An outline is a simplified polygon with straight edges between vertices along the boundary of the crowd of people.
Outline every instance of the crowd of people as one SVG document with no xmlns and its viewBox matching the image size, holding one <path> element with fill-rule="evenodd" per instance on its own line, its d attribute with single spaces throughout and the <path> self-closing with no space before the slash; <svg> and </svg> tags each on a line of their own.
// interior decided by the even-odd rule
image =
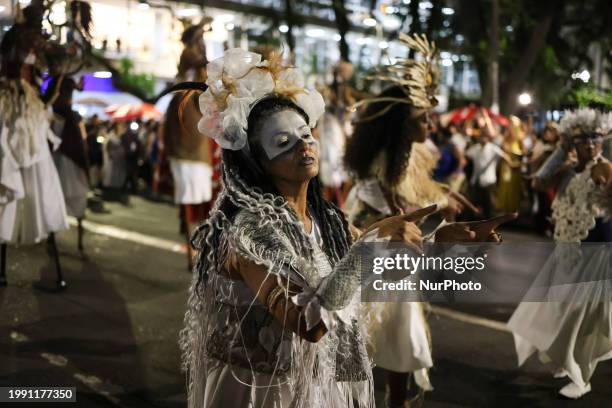
<svg viewBox="0 0 612 408">
<path fill-rule="evenodd" d="M 87 151 L 89 166 L 89 175 L 92 187 L 97 187 L 117 193 L 131 193 L 153 191 L 155 170 L 158 163 L 160 145 L 159 122 L 153 119 L 146 121 L 138 119 L 131 121 L 121 121 L 101 120 L 96 114 L 85 120 Z"/>
<path fill-rule="evenodd" d="M 474 107 L 475 115 L 468 120 L 456 123 L 445 121 L 445 114 L 433 114 L 428 119 L 428 129 L 422 142 L 429 153 L 422 156 L 428 163 L 431 179 L 449 191 L 459 193 L 467 200 L 468 211 L 457 217 L 464 219 L 482 217 L 489 218 L 496 214 L 514 212 L 519 214 L 518 224 L 533 226 L 534 232 L 552 236 L 551 204 L 554 198 L 554 189 L 535 189 L 533 176 L 559 143 L 558 123 L 549 120 L 537 131 L 530 116 L 525 121 L 511 115 L 508 122 L 494 123 L 486 109 Z M 88 171 L 91 187 L 103 189 L 105 198 L 126 200 L 131 193 L 173 196 L 173 182 L 169 159 L 165 154 L 161 123 L 153 119 L 120 122 L 100 119 L 97 114 L 85 119 Z M 353 177 L 360 169 L 351 168 L 351 149 L 354 123 L 348 115 L 339 116 L 331 113 L 331 104 L 315 130 L 315 136 L 321 139 L 321 169 L 319 175 L 326 197 L 344 209 L 353 183 Z M 356 135 L 355 140 L 361 137 L 371 139 L 368 134 L 379 129 L 369 128 L 366 136 Z M 206 194 L 199 202 L 209 202 L 212 197 Z M 200 177 L 211 178 L 213 172 L 206 172 Z M 345 153 L 348 148 L 350 153 L 345 163 Z M 393 123 L 391 133 L 395 132 L 397 123 Z M 456 204 L 462 208 L 466 205 L 464 201 Z M 373 146 L 381 141 L 371 141 Z"/>
<path fill-rule="evenodd" d="M 460 124 L 442 124 L 439 117 L 434 122 L 431 137 L 439 160 L 433 174 L 434 180 L 447 184 L 453 190 L 462 192 L 474 202 L 484 217 L 489 217 L 495 213 L 518 212 L 525 225 L 536 225 L 534 232 L 551 235 L 550 208 L 555 192 L 541 193 L 534 188 L 532 180 L 534 174 L 555 148 L 559 138 L 556 122 L 548 121 L 539 132 L 533 127 L 532 118 L 522 121 L 516 116 L 510 116 L 507 126 L 493 123 L 486 109 L 480 109 L 473 119 Z M 530 223 L 535 219 L 538 223 Z"/>
</svg>

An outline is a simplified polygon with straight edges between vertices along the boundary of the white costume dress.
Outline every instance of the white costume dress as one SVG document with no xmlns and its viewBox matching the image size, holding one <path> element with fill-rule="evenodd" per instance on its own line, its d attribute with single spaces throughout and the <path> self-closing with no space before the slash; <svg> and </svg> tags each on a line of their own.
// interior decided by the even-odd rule
<svg viewBox="0 0 612 408">
<path fill-rule="evenodd" d="M 64 195 L 68 215 L 80 218 L 84 217 L 87 204 L 87 195 L 89 191 L 89 185 L 86 173 L 80 168 L 68 157 L 56 151 L 53 157 L 60 179 L 61 185 Z"/>
<path fill-rule="evenodd" d="M 174 198 L 176 204 L 199 204 L 209 202 L 212 198 L 212 179 L 213 171 L 211 166 L 206 163 L 202 162 L 170 158 L 170 164 L 174 182 Z"/>
<path fill-rule="evenodd" d="M 46 110 L 35 89 L 27 81 L 2 81 L 0 93 L 0 242 L 15 244 L 27 244 L 39 242 L 47 237 L 49 233 L 61 231 L 69 228 L 62 190 L 57 172 L 53 162 L 48 143 L 51 142 L 56 149 L 60 141 L 51 131 Z"/>
<path fill-rule="evenodd" d="M 411 372 L 415 374 L 415 381 L 421 388 L 428 391 L 433 389 L 428 376 L 428 369 L 433 366 L 428 326 L 424 315 L 423 304 L 419 302 L 371 302 L 363 304 L 362 311 L 364 318 L 368 323 L 368 338 L 369 353 L 376 365 L 388 370 L 403 373 Z M 413 143 L 408 166 L 395 191 L 413 205 L 420 207 L 436 203 L 441 207 L 448 206 L 448 200 L 438 185 L 430 178 L 429 173 L 436 164 L 437 159 L 424 143 Z M 358 181 L 349 194 L 345 207 L 349 217 L 349 221 L 359 227 L 364 227 L 378 219 L 393 215 L 393 211 L 387 202 L 378 180 L 384 180 L 383 164 L 384 160 L 382 156 L 374 162 L 373 173 L 377 176 L 370 179 Z M 360 225 L 363 220 L 367 225 Z"/>
<path fill-rule="evenodd" d="M 290 407 L 294 396 L 285 376 L 252 371 L 238 366 L 234 366 L 215 359 L 209 359 L 207 366 L 205 398 L 204 407 L 216 408 L 235 407 L 279 408 Z M 314 250 L 318 267 L 322 277 L 329 275 L 333 270 L 320 246 L 322 242 L 319 228 L 314 221 L 309 237 Z M 315 407 L 321 407 L 328 406 L 329 401 L 321 401 L 321 396 L 314 393 L 305 401 L 301 401 L 302 406 Z M 349 402 L 343 399 L 340 392 L 335 397 L 333 407 L 343 407 L 348 406 Z M 350 306 L 340 313 L 350 316 L 357 313 L 358 305 L 352 301 Z M 357 389 L 366 384 L 358 383 L 353 386 Z M 263 335 L 260 335 L 260 341 L 266 342 Z M 327 342 L 328 338 L 323 338 L 321 345 Z M 234 282 L 233 291 L 239 285 Z M 251 292 L 246 287 L 244 293 Z M 289 343 L 286 348 L 290 348 Z"/>
<path fill-rule="evenodd" d="M 269 315 L 243 280 L 231 279 L 217 273 L 208 284 L 209 289 L 215 288 L 205 300 L 215 307 L 212 311 L 197 309 L 197 314 L 187 314 L 188 327 L 203 327 L 207 329 L 206 339 L 199 337 L 197 329 L 191 339 L 196 347 L 187 353 L 196 365 L 191 373 L 189 406 L 212 408 L 239 407 L 267 408 L 302 407 L 350 407 L 373 408 L 374 403 L 370 363 L 361 336 L 357 319 L 359 307 L 356 294 L 344 309 L 329 312 L 313 296 L 315 292 L 306 288 L 298 297 L 304 296 L 305 304 L 293 296 L 293 301 L 305 308 L 304 314 L 307 324 L 324 321 L 330 331 L 316 343 L 310 343 L 284 329 L 279 331 L 281 324 Z M 317 279 L 324 279 L 335 272 L 321 246 L 322 240 L 317 222 L 313 220 L 311 232 L 308 236 L 313 252 L 312 272 L 317 274 Z M 229 235 L 236 236 L 251 249 L 263 243 L 262 236 L 273 237 L 274 233 L 264 226 L 256 228 L 257 239 L 251 242 L 252 233 L 245 230 L 255 227 L 256 221 L 246 222 L 235 220 Z M 278 265 L 290 279 L 303 279 L 301 273 L 288 268 L 281 261 Z M 282 248 L 277 247 L 276 255 L 283 254 Z M 291 254 L 280 255 L 286 260 Z M 267 250 L 267 257 L 274 252 Z"/>
<path fill-rule="evenodd" d="M 107 135 L 104 147 L 104 164 L 102 170 L 102 186 L 109 188 L 123 188 L 127 177 L 126 153 L 119 136 L 112 132 Z"/>
<path fill-rule="evenodd" d="M 612 358 L 612 283 L 610 279 L 612 268 L 612 258 L 609 244 L 599 244 L 588 256 L 584 256 L 586 249 L 580 247 L 580 243 L 596 225 L 596 217 L 611 216 L 610 201 L 598 193 L 597 188 L 591 177 L 592 162 L 580 173 L 573 176 L 565 189 L 559 192 L 552 205 L 555 222 L 555 239 L 558 243 L 527 295 L 531 299 L 537 299 L 543 302 L 524 302 L 520 304 L 507 325 L 513 331 L 519 366 L 537 351 L 542 362 L 551 364 L 557 373 L 567 377 L 582 390 L 588 391 L 590 379 L 599 361 Z"/>
</svg>

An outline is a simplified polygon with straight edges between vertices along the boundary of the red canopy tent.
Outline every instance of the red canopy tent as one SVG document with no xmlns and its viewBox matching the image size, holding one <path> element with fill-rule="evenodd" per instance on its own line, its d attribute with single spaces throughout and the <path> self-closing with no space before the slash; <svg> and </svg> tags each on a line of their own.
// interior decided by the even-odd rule
<svg viewBox="0 0 612 408">
<path fill-rule="evenodd" d="M 478 112 L 484 110 L 493 122 L 505 127 L 509 127 L 509 119 L 502 115 L 494 113 L 490 109 L 478 107 L 472 104 L 468 106 L 456 109 L 440 116 L 440 120 L 443 125 L 446 126 L 450 124 L 458 125 L 473 119 Z"/>
<path fill-rule="evenodd" d="M 138 119 L 148 120 L 151 119 L 159 119 L 164 115 L 156 109 L 154 105 L 146 103 L 139 105 L 133 105 L 129 104 L 125 105 L 112 105 L 105 110 L 112 120 L 119 121 L 128 121 Z"/>
</svg>

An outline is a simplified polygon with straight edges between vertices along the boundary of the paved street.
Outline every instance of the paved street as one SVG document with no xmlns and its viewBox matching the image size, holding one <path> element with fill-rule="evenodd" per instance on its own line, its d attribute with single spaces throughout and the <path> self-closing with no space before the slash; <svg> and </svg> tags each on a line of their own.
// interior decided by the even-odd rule
<svg viewBox="0 0 612 408">
<path fill-rule="evenodd" d="M 178 333 L 181 327 L 189 275 L 178 229 L 177 210 L 173 206 L 132 197 L 130 206 L 106 202 L 107 213 L 89 214 L 85 242 L 85 257 L 77 253 L 76 228 L 57 235 L 68 290 L 60 294 L 42 291 L 32 286 L 53 286 L 54 272 L 44 244 L 21 248 L 8 247 L 8 287 L 0 290 L 0 386 L 77 386 L 79 407 L 181 407 L 185 405 L 184 378 L 179 366 Z M 603 363 L 598 367 L 592 384 L 593 392 L 577 402 L 559 399 L 556 392 L 566 382 L 554 379 L 534 357 L 522 369 L 517 369 L 512 336 L 505 329 L 503 323 L 512 313 L 512 306 L 455 307 L 451 310 L 436 304 L 428 314 L 432 335 L 435 366 L 430 373 L 435 390 L 427 394 L 424 407 L 470 407 L 503 406 L 570 407 L 605 406 L 612 400 L 612 363 Z M 533 240 L 538 238 L 521 232 L 504 231 L 505 240 Z M 382 402 L 383 390 L 379 388 L 378 397 Z"/>
</svg>

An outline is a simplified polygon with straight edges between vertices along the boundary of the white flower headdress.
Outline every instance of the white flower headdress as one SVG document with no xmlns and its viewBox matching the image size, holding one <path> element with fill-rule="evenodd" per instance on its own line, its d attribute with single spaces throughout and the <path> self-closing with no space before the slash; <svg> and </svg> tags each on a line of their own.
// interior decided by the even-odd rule
<svg viewBox="0 0 612 408">
<path fill-rule="evenodd" d="M 262 61 L 261 55 L 236 48 L 227 50 L 224 56 L 207 64 L 207 81 L 208 89 L 199 97 L 199 104 L 202 117 L 198 124 L 198 131 L 212 138 L 224 149 L 237 150 L 243 149 L 247 144 L 248 117 L 251 110 L 258 101 L 271 94 L 277 94 L 290 99 L 308 115 L 310 128 L 314 128 L 319 118 L 324 112 L 324 102 L 322 97 L 316 90 L 306 88 L 302 74 L 295 68 L 283 64 L 279 54 L 272 54 L 269 61 Z"/>
</svg>

